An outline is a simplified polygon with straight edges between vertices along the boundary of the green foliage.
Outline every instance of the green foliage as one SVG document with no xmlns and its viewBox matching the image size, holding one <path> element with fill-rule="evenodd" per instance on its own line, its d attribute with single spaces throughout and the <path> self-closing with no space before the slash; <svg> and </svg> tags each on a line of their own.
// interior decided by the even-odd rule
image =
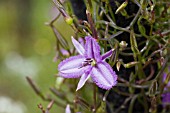
<svg viewBox="0 0 170 113">
<path fill-rule="evenodd" d="M 160 99 L 162 92 L 161 84 L 162 82 L 161 80 L 164 69 L 169 65 L 169 52 L 163 52 L 169 50 L 169 38 L 170 34 L 168 21 L 169 19 L 169 6 L 164 4 L 168 3 L 165 1 L 159 1 L 141 0 L 140 3 L 137 1 L 126 1 L 120 4 L 119 1 L 113 1 L 116 7 L 115 15 L 109 0 L 102 1 L 98 0 L 87 0 L 85 3 L 87 7 L 87 21 L 83 21 L 79 22 L 78 18 L 75 17 L 74 12 L 71 12 L 70 5 L 65 9 L 70 9 L 69 11 L 62 10 L 61 12 L 64 17 L 66 15 L 71 18 L 71 24 L 70 24 L 74 31 L 74 36 L 77 40 L 79 37 L 83 37 L 89 34 L 93 36 L 100 43 L 103 53 L 109 50 L 109 49 L 113 49 L 114 51 L 109 61 L 110 65 L 115 66 L 119 74 L 124 69 L 120 66 L 130 70 L 130 74 L 124 75 L 118 74 L 119 78 L 118 83 L 116 87 L 121 87 L 123 86 L 128 88 L 128 92 L 123 92 L 118 88 L 113 88 L 114 91 L 120 95 L 128 95 L 124 102 L 119 108 L 114 108 L 113 112 L 121 110 L 123 105 L 128 106 L 125 102 L 130 102 L 128 113 L 134 112 L 135 106 L 135 102 L 138 102 L 142 104 L 144 109 L 143 112 L 158 112 L 157 109 L 158 104 L 161 104 Z M 73 111 L 82 111 L 88 112 L 106 113 L 105 105 L 106 106 L 105 100 L 104 102 L 100 93 L 93 95 L 99 99 L 92 104 L 85 96 L 87 93 L 80 94 L 85 90 L 81 90 L 83 91 L 76 92 L 75 98 L 77 103 L 74 103 Z M 130 24 L 124 27 L 117 25 L 116 16 L 120 17 L 122 16 L 126 19 L 132 18 Z M 131 8 L 129 2 L 139 7 L 137 12 L 131 16 L 126 8 Z M 71 95 L 75 93 L 76 84 L 71 84 L 73 83 L 68 81 L 69 86 L 73 85 L 70 91 Z M 129 62 L 126 62 L 126 57 L 132 56 L 133 61 Z M 123 37 L 124 40 L 119 39 L 124 34 L 129 34 L 129 37 Z M 69 52 L 71 56 L 76 54 L 74 50 L 74 52 Z M 107 106 L 112 106 L 113 102 L 109 100 L 109 104 L 111 104 Z M 64 3 L 62 4 L 55 4 L 64 7 Z M 67 50 L 67 47 L 62 46 L 62 48 Z M 62 54 L 59 48 L 58 50 L 59 54 Z M 70 4 L 69 1 L 66 1 L 66 4 Z M 58 45 L 62 45 L 62 43 L 58 42 Z M 140 91 L 136 91 L 139 87 Z M 95 106 L 99 104 L 98 108 Z M 128 80 L 124 79 L 128 77 Z M 84 107 L 87 108 L 85 111 Z M 150 99 L 152 101 L 147 101 Z M 149 109 L 149 104 L 151 105 Z M 59 10 L 61 10 L 59 6 Z M 129 50 L 128 52 L 125 50 Z M 163 61 L 160 59 L 164 59 Z M 62 60 L 63 58 L 59 59 Z M 121 76 L 128 76 L 124 77 Z"/>
<path fill-rule="evenodd" d="M 64 112 L 66 105 L 70 104 L 72 113 L 80 111 L 83 113 L 106 113 L 106 105 L 110 112 L 119 112 L 124 110 L 129 113 L 134 113 L 137 105 L 142 106 L 142 112 L 149 113 L 168 112 L 167 107 L 159 110 L 158 105 L 162 105 L 161 96 L 164 91 L 164 87 L 169 83 L 169 73 L 164 82 L 163 83 L 162 76 L 169 64 L 170 54 L 170 26 L 169 22 L 170 14 L 170 8 L 168 0 L 126 0 L 122 3 L 118 0 L 88 0 L 84 2 L 87 8 L 85 15 L 87 15 L 87 20 L 82 20 L 77 17 L 76 16 L 74 8 L 69 0 L 62 2 L 59 0 L 52 0 L 60 13 L 54 12 L 51 14 L 55 17 L 45 25 L 43 23 L 48 20 L 50 20 L 47 12 L 52 6 L 49 1 L 30 1 L 31 8 L 26 10 L 21 16 L 17 7 L 18 4 L 13 2 L 5 3 L 0 7 L 2 15 L 1 21 L 2 27 L 0 33 L 0 46 L 0 50 L 1 76 L 0 85 L 3 90 L 0 96 L 5 95 L 20 101 L 25 104 L 27 111 L 25 112 L 33 112 L 42 110 L 48 110 L 51 112 L 55 112 L 59 109 Z M 91 35 L 99 42 L 102 54 L 112 49 L 113 53 L 108 60 L 108 62 L 118 74 L 118 82 L 116 86 L 111 89 L 110 93 L 107 91 L 103 93 L 95 87 L 90 79 L 81 90 L 77 92 L 75 90 L 79 79 L 62 79 L 58 77 L 56 67 L 58 62 L 68 57 L 76 55 L 77 53 L 70 43 L 70 38 L 72 34 L 75 39 L 82 37 L 82 41 L 86 35 Z M 22 82 L 24 77 L 20 77 L 16 75 L 24 75 L 28 71 L 21 72 L 23 66 L 27 70 L 23 65 L 17 67 L 15 64 L 19 66 L 19 62 L 10 63 L 9 59 L 15 58 L 20 60 L 33 63 L 37 69 L 35 76 L 29 83 L 35 91 L 41 98 L 48 102 L 42 102 L 27 86 Z M 57 63 L 51 63 L 54 56 L 57 61 Z M 117 105 L 121 99 L 124 99 L 121 105 Z M 9 5 L 10 11 L 4 9 Z M 63 18 L 66 23 L 60 23 Z M 39 105 L 40 110 L 36 106 L 41 103 L 44 105 Z M 133 7 L 137 7 L 138 11 L 135 11 Z M 43 89 L 39 90 L 39 85 Z M 14 96 L 12 92 L 17 92 Z M 113 96 L 118 95 L 118 99 Z M 106 98 L 112 95 L 112 98 Z M 45 15 L 41 14 L 45 11 Z M 53 86 L 49 90 L 50 85 Z M 45 94 L 49 92 L 49 96 Z M 62 52 L 65 50 L 66 54 Z M 35 85 L 33 81 L 36 81 Z"/>
</svg>

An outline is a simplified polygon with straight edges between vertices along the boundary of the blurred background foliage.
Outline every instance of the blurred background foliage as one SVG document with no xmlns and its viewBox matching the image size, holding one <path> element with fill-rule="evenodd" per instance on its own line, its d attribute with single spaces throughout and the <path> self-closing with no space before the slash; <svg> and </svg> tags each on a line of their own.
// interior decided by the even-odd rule
<svg viewBox="0 0 170 113">
<path fill-rule="evenodd" d="M 0 0 L 0 113 L 41 113 L 37 106 L 40 102 L 45 108 L 48 103 L 43 101 L 36 95 L 28 84 L 25 77 L 30 76 L 40 87 L 45 94 L 50 92 L 48 88 L 55 85 L 55 75 L 57 72 L 57 62 L 53 62 L 53 58 L 55 57 L 55 47 L 56 41 L 52 31 L 50 27 L 47 26 L 43 23 L 50 21 L 58 12 L 51 0 Z M 57 20 L 55 24 L 58 30 L 66 37 L 71 37 L 72 32 L 69 26 L 65 24 L 62 17 Z M 58 106 L 54 106 L 51 112 L 55 112 L 60 110 L 63 112 Z"/>
</svg>

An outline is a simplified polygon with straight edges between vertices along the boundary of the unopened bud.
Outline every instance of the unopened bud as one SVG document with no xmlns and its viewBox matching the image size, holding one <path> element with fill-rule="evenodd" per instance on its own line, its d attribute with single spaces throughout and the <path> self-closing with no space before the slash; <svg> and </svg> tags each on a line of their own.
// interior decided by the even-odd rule
<svg viewBox="0 0 170 113">
<path fill-rule="evenodd" d="M 158 89 L 158 85 L 157 81 L 153 81 L 150 87 L 149 91 L 149 95 L 150 97 L 155 96 Z"/>
<path fill-rule="evenodd" d="M 141 0 L 140 2 L 142 9 L 145 9 L 146 8 L 148 4 L 148 0 Z"/>
<path fill-rule="evenodd" d="M 73 18 L 69 17 L 66 17 L 65 20 L 68 25 L 72 25 L 73 23 Z"/>
<path fill-rule="evenodd" d="M 115 14 L 117 14 L 121 11 L 126 7 L 128 3 L 127 0 L 121 4 L 116 11 Z"/>
<path fill-rule="evenodd" d="M 138 28 L 141 34 L 145 36 L 146 35 L 146 31 L 144 26 L 142 24 L 138 24 Z"/>
<path fill-rule="evenodd" d="M 131 63 L 124 64 L 125 69 L 126 68 L 130 68 L 134 66 L 140 62 L 129 62 Z"/>
<path fill-rule="evenodd" d="M 55 86 L 56 89 L 60 89 L 60 87 L 62 84 L 64 80 L 65 79 L 61 77 L 57 77 L 56 79 Z"/>
<path fill-rule="evenodd" d="M 128 44 L 127 45 L 126 41 L 121 41 L 119 44 L 120 47 L 122 48 L 126 48 Z"/>
<path fill-rule="evenodd" d="M 121 64 L 122 63 L 118 61 L 116 64 L 116 67 L 118 71 L 119 71 Z"/>
</svg>

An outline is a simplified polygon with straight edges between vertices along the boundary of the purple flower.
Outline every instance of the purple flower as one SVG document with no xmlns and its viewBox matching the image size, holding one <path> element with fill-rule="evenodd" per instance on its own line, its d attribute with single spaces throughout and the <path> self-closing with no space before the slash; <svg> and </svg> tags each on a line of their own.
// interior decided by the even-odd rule
<svg viewBox="0 0 170 113">
<path fill-rule="evenodd" d="M 69 104 L 66 106 L 65 113 L 71 113 L 70 105 Z M 80 112 L 75 112 L 78 113 L 82 113 Z"/>
<path fill-rule="evenodd" d="M 60 48 L 60 53 L 61 51 L 62 55 L 67 56 L 69 56 L 69 52 L 66 50 L 62 48 L 61 50 Z"/>
<path fill-rule="evenodd" d="M 162 96 L 162 100 L 163 106 L 167 106 L 165 105 L 170 104 L 170 92 L 166 92 L 167 93 L 163 93 Z M 170 88 L 170 83 L 169 81 L 164 89 L 164 91 L 165 91 L 169 90 L 167 89 Z M 163 81 L 165 81 L 167 76 L 167 75 L 164 71 L 163 76 Z M 169 70 L 170 72 L 170 68 L 169 66 Z"/>
<path fill-rule="evenodd" d="M 76 49 L 80 55 L 74 56 L 67 59 L 63 61 L 58 65 L 59 75 L 65 78 L 77 78 L 81 77 L 77 87 L 76 91 L 83 87 L 86 81 L 91 77 L 93 82 L 95 82 L 98 87 L 108 90 L 115 86 L 117 82 L 117 76 L 115 72 L 114 72 L 112 68 L 108 63 L 104 61 L 107 57 L 111 56 L 113 50 L 111 50 L 103 55 L 102 57 L 100 54 L 100 48 L 98 44 L 95 39 L 90 36 L 87 36 L 85 37 L 86 43 L 84 48 L 78 41 L 73 38 L 72 37 L 72 41 Z"/>
<path fill-rule="evenodd" d="M 66 107 L 65 112 L 66 113 L 71 113 L 70 107 L 69 103 Z"/>
<path fill-rule="evenodd" d="M 165 105 L 170 104 L 170 92 L 169 92 L 162 94 L 162 100 L 163 106 L 167 106 Z"/>
</svg>

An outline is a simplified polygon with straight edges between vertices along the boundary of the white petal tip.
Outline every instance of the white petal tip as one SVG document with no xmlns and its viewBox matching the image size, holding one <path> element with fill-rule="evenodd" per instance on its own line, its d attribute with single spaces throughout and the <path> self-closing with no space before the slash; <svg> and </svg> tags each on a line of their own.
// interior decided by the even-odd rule
<svg viewBox="0 0 170 113">
<path fill-rule="evenodd" d="M 84 86 L 79 86 L 79 84 L 76 90 L 76 92 L 82 88 Z"/>
<path fill-rule="evenodd" d="M 72 43 L 74 39 L 75 40 L 76 39 L 72 36 L 71 37 Z"/>
<path fill-rule="evenodd" d="M 75 39 L 73 38 L 75 37 L 71 36 L 72 39 Z"/>
<path fill-rule="evenodd" d="M 77 87 L 76 92 L 79 90 Z"/>
</svg>

